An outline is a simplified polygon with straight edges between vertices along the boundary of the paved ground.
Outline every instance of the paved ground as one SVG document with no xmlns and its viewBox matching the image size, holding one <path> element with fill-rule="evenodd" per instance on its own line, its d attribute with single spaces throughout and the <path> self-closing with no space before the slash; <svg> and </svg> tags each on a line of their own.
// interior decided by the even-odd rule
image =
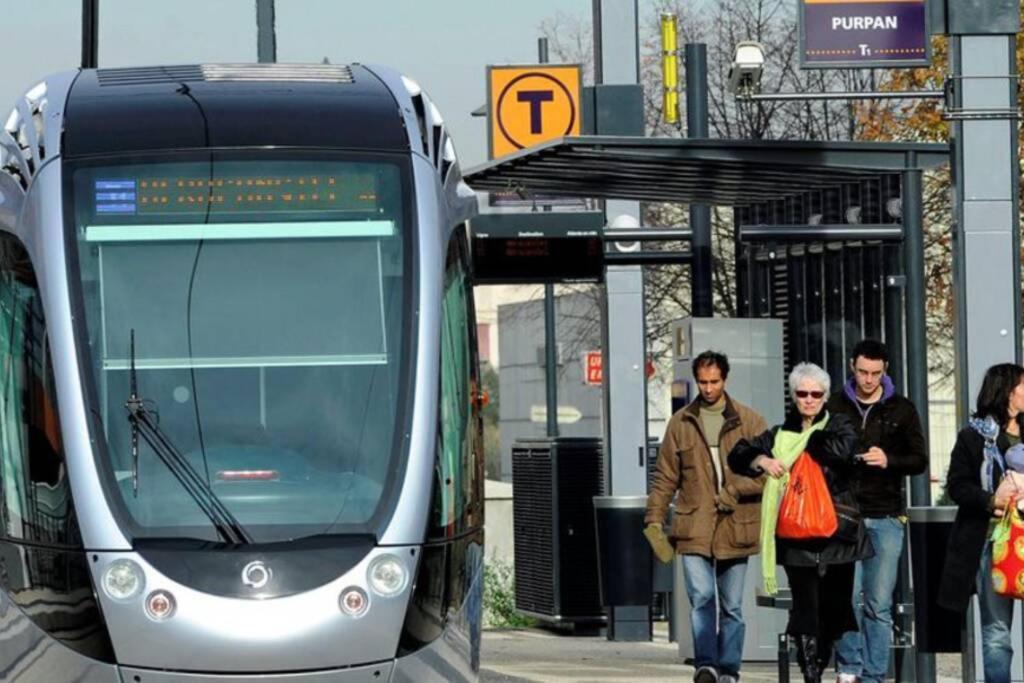
<svg viewBox="0 0 1024 683">
<path fill-rule="evenodd" d="M 615 681 L 660 681 L 678 683 L 692 679 L 693 669 L 679 662 L 676 643 L 669 643 L 663 626 L 655 631 L 655 641 L 647 643 L 628 643 L 610 642 L 603 636 L 580 637 L 539 629 L 484 631 L 482 647 L 481 681 L 497 683 L 609 683 Z M 778 678 L 775 662 L 745 665 L 742 680 L 746 683 L 774 683 Z M 941 683 L 959 683 L 956 658 L 946 657 L 938 662 Z M 790 679 L 795 682 L 802 680 L 794 665 Z"/>
</svg>

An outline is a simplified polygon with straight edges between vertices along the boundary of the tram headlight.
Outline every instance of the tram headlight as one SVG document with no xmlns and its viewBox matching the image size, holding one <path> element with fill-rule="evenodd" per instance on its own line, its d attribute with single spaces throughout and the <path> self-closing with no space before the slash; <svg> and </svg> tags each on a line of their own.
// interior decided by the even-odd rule
<svg viewBox="0 0 1024 683">
<path fill-rule="evenodd" d="M 368 611 L 369 603 L 369 599 L 365 591 L 357 587 L 351 587 L 344 590 L 339 598 L 339 605 L 342 611 L 347 615 L 351 617 L 360 617 Z"/>
<path fill-rule="evenodd" d="M 145 576 L 140 566 L 132 560 L 126 559 L 121 559 L 112 563 L 105 571 L 102 577 L 102 586 L 105 593 L 111 598 L 118 601 L 126 601 L 131 599 L 142 592 L 145 584 Z"/>
<path fill-rule="evenodd" d="M 148 616 L 155 621 L 160 621 L 168 619 L 174 614 L 176 607 L 176 602 L 173 596 L 169 591 L 163 590 L 157 590 L 150 593 L 145 602 L 145 609 Z"/>
<path fill-rule="evenodd" d="M 375 559 L 371 564 L 368 572 L 369 584 L 373 591 L 383 597 L 390 597 L 398 594 L 405 589 L 408 579 L 408 573 L 403 563 L 396 557 L 392 555 L 384 555 Z"/>
</svg>

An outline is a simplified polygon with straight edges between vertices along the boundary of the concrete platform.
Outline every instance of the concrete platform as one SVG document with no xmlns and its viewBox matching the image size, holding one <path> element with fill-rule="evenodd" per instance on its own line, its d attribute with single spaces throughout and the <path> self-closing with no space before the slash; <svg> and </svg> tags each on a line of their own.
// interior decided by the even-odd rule
<svg viewBox="0 0 1024 683">
<path fill-rule="evenodd" d="M 637 643 L 610 642 L 603 636 L 573 636 L 543 629 L 503 630 L 486 630 L 483 635 L 481 665 L 481 681 L 497 683 L 536 683 L 642 681 L 679 683 L 692 680 L 693 668 L 679 662 L 677 645 L 668 641 L 665 626 L 658 624 L 653 642 Z M 746 664 L 741 672 L 743 682 L 773 683 L 779 679 L 775 662 Z M 957 655 L 939 656 L 939 683 L 960 683 Z M 797 682 L 802 680 L 794 662 L 791 672 L 791 681 Z"/>
</svg>

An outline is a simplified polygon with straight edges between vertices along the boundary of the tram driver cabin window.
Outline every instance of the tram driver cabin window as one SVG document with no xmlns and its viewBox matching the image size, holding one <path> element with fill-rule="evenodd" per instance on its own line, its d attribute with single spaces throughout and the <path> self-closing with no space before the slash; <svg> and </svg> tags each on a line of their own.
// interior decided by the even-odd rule
<svg viewBox="0 0 1024 683">
<path fill-rule="evenodd" d="M 242 522 L 293 516 L 289 521 L 308 525 L 365 524 L 375 512 L 389 471 L 403 398 L 399 393 L 404 325 L 407 317 L 405 257 L 400 200 L 388 198 L 389 184 L 400 185 L 386 165 L 363 164 L 377 175 L 374 211 L 352 209 L 302 213 L 269 207 L 247 219 L 213 209 L 213 219 L 185 222 L 175 215 L 163 223 L 151 219 L 117 223 L 96 214 L 79 218 L 80 267 L 98 397 L 114 470 L 133 515 L 147 525 L 157 525 L 158 506 L 131 492 L 133 470 L 130 428 L 123 408 L 130 391 L 133 364 L 139 396 L 147 401 L 174 446 L 220 489 Z M 150 453 L 138 460 L 138 486 L 148 488 L 168 479 L 166 470 Z M 220 486 L 235 472 L 262 473 L 278 485 Z M 226 178 L 249 171 L 243 162 L 234 167 L 226 163 L 214 171 Z M 277 495 L 292 501 L 286 514 L 265 503 Z M 362 166 L 337 164 L 350 180 Z M 258 507 L 252 494 L 259 489 L 269 496 Z M 101 173 L 86 177 L 94 186 Z"/>
</svg>

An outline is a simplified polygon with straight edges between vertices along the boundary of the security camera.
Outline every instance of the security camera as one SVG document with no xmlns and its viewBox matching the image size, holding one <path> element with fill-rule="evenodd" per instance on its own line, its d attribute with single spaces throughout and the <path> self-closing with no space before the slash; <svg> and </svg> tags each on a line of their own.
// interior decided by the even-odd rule
<svg viewBox="0 0 1024 683">
<path fill-rule="evenodd" d="M 733 62 L 729 72 L 729 90 L 734 94 L 743 96 L 750 95 L 760 90 L 761 76 L 765 59 L 763 46 L 755 41 L 742 41 L 737 45 Z"/>
</svg>

